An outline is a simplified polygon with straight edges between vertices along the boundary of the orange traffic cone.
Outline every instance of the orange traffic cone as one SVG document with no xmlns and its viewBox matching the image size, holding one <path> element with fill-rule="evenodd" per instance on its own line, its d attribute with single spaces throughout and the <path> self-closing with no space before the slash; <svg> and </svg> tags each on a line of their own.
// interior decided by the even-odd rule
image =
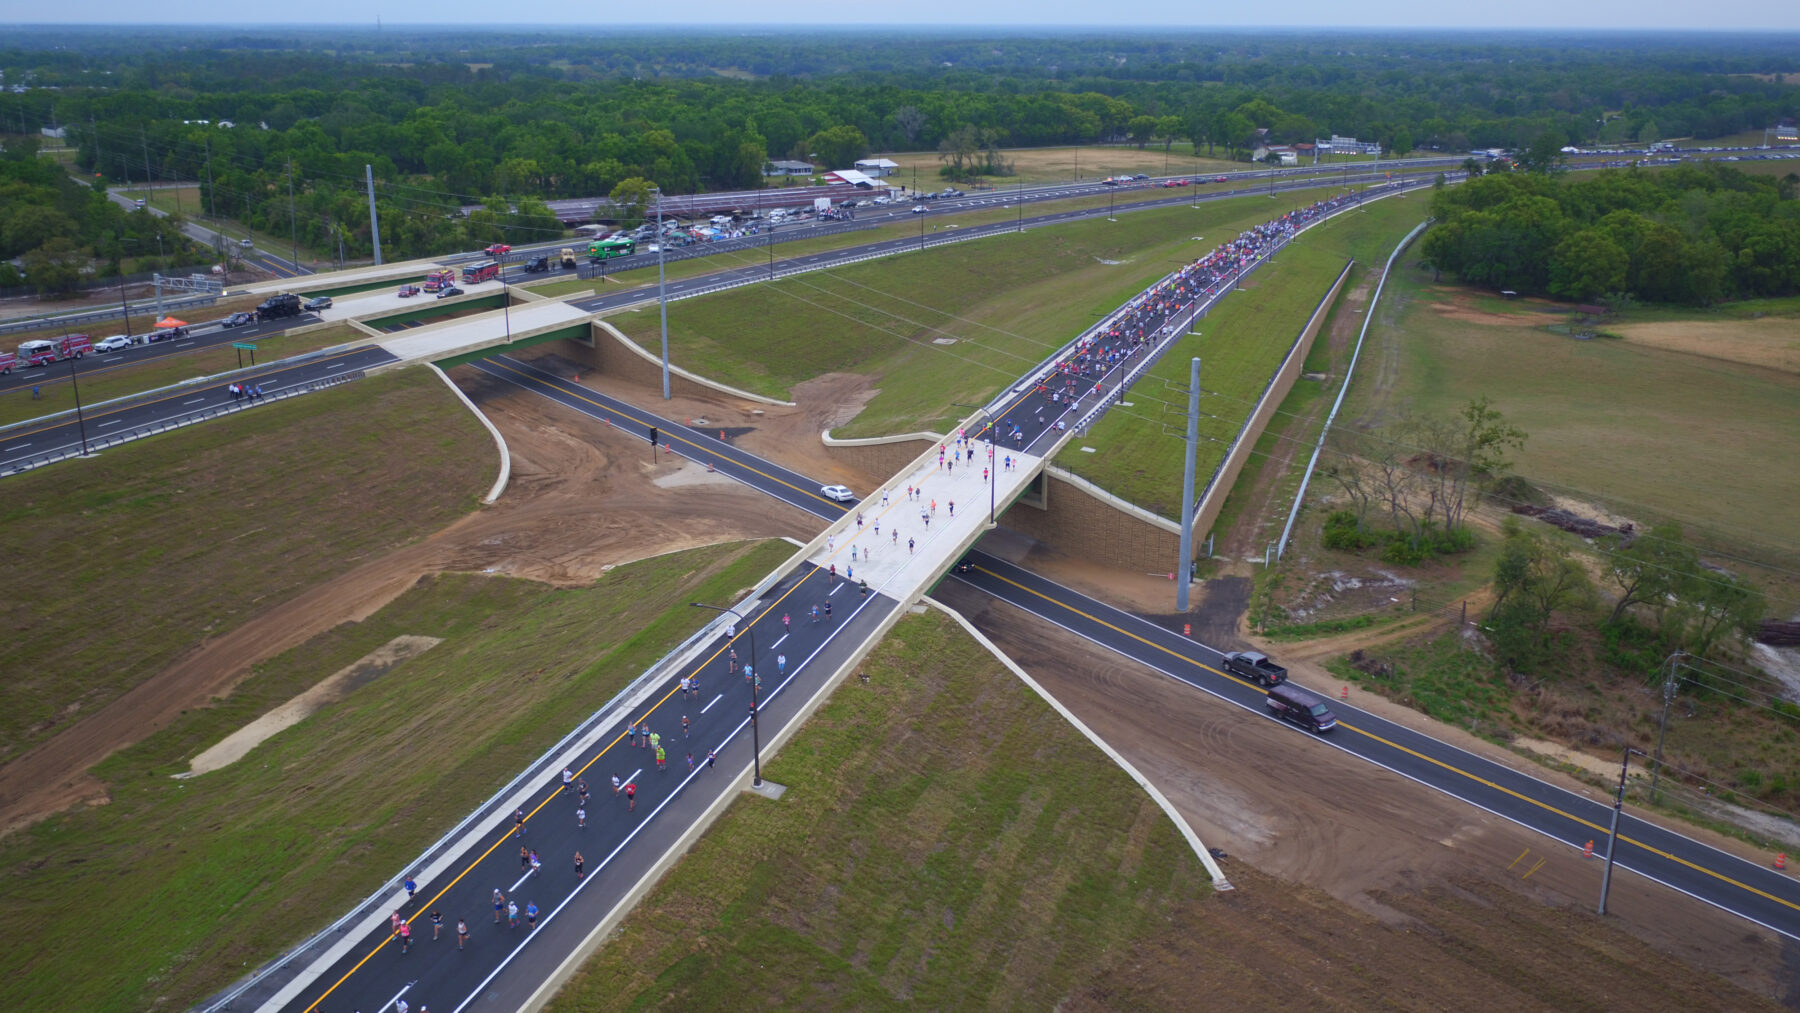
<svg viewBox="0 0 1800 1013">
<path fill-rule="evenodd" d="M 1785 853 L 1778 853 L 1777 857 L 1774 863 L 1775 870 L 1785 870 L 1787 865 L 1787 861 Z"/>
<path fill-rule="evenodd" d="M 1583 855 L 1584 858 L 1592 858 L 1594 854 L 1594 841 L 1590 839 L 1586 844 L 1584 848 Z"/>
<path fill-rule="evenodd" d="M 1341 687 L 1340 699 L 1347 702 L 1348 696 L 1348 689 L 1347 684 Z"/>
</svg>

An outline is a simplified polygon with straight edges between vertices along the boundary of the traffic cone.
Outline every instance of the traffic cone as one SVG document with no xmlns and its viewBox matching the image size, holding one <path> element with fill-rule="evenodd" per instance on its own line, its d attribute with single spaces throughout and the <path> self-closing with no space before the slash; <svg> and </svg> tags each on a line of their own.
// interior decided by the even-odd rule
<svg viewBox="0 0 1800 1013">
<path fill-rule="evenodd" d="M 1594 841 L 1590 839 L 1584 847 L 1583 856 L 1585 858 L 1592 858 L 1594 854 Z"/>
<path fill-rule="evenodd" d="M 1348 689 L 1347 684 L 1341 687 L 1340 699 L 1347 702 L 1348 696 Z"/>
<path fill-rule="evenodd" d="M 1778 853 L 1777 857 L 1774 863 L 1775 870 L 1785 870 L 1787 865 L 1787 861 L 1785 853 Z"/>
</svg>

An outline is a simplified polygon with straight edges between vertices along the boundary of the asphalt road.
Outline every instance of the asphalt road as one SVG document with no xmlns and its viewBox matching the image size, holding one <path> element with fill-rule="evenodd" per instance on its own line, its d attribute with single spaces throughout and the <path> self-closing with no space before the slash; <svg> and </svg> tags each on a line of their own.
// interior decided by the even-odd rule
<svg viewBox="0 0 1800 1013">
<path fill-rule="evenodd" d="M 1294 735 L 1318 738 L 1331 746 L 1520 824 L 1579 850 L 1591 839 L 1604 854 L 1611 804 L 1572 793 L 1384 719 L 1339 700 L 1328 686 L 1316 691 L 1339 716 L 1337 728 L 1321 737 L 1287 724 Z M 1221 652 L 984 553 L 974 552 L 970 571 L 955 577 L 1065 629 L 1268 720 L 1264 689 L 1225 672 Z M 1704 845 L 1625 812 L 1620 823 L 1617 865 L 1800 941 L 1800 882 L 1789 876 Z M 1305 791 L 1304 776 L 1296 776 L 1295 791 Z"/>
<path fill-rule="evenodd" d="M 248 266 L 266 271 L 279 279 L 315 273 L 310 269 L 290 258 L 285 258 L 261 249 L 240 247 L 239 239 L 205 227 L 186 219 L 180 227 L 184 235 L 205 247 L 238 251 Z M 136 198 L 115 190 L 108 190 L 107 197 L 113 202 L 128 209 L 135 208 Z M 146 210 L 155 217 L 170 217 L 166 211 L 147 205 Z"/>
<path fill-rule="evenodd" d="M 36 424 L 26 424 L 0 433 L 0 473 L 31 458 L 64 453 L 81 445 L 83 431 L 88 441 L 152 425 L 167 424 L 197 413 L 233 403 L 227 388 L 230 383 L 261 384 L 266 396 L 395 361 L 395 357 L 377 346 L 368 346 L 296 364 L 278 364 L 232 376 L 229 380 L 200 384 L 149 398 L 99 410 L 84 411 L 79 422 L 72 416 Z"/>
<path fill-rule="evenodd" d="M 785 577 L 732 640 L 719 628 L 692 663 L 667 673 L 640 705 L 606 716 L 593 743 L 567 762 L 567 768 L 590 789 L 584 826 L 578 821 L 579 787 L 564 784 L 559 757 L 532 773 L 537 787 L 522 799 L 504 798 L 489 808 L 468 838 L 447 846 L 440 869 L 410 902 L 397 893 L 395 907 L 410 924 L 413 941 L 407 953 L 392 935 L 386 910 L 369 911 L 356 932 L 320 945 L 344 944 L 327 972 L 277 1008 L 289 1011 L 377 1011 L 402 995 L 412 1006 L 444 1011 L 517 1009 L 703 813 L 724 796 L 734 777 L 752 763 L 751 688 L 741 670 L 730 672 L 732 651 L 761 674 L 760 739 L 798 718 L 803 705 L 899 603 L 875 593 L 863 598 L 855 588 L 809 565 Z M 657 767 L 654 752 L 622 734 L 628 724 L 645 724 L 660 737 L 667 768 Z M 495 890 L 520 907 L 519 926 L 495 920 Z M 610 785 L 613 775 L 636 787 L 635 808 Z M 457 949 L 457 920 L 465 920 L 472 935 L 465 949 Z M 239 1000 L 235 1008 L 254 1008 L 269 997 L 254 993 Z M 431 940 L 432 911 L 443 914 L 443 937 Z M 536 851 L 542 865 L 534 873 L 520 850 Z M 683 695 L 681 677 L 697 676 L 699 689 Z M 832 604 L 833 617 L 813 619 L 811 608 Z M 529 903 L 540 909 L 534 928 L 525 914 Z M 586 861 L 578 878 L 573 861 L 578 851 Z M 708 753 L 717 753 L 717 768 L 707 767 Z"/>
<path fill-rule="evenodd" d="M 227 329 L 215 321 L 190 326 L 187 337 L 128 346 L 115 352 L 95 352 L 73 362 L 74 370 L 81 378 L 113 369 L 215 346 L 239 342 L 252 343 L 258 338 L 279 334 L 289 329 L 318 322 L 320 318 L 314 314 L 303 314 L 297 317 L 273 320 Z M 0 394 L 38 384 L 45 385 L 69 381 L 70 361 L 41 367 L 18 367 L 12 373 L 0 376 Z"/>
</svg>

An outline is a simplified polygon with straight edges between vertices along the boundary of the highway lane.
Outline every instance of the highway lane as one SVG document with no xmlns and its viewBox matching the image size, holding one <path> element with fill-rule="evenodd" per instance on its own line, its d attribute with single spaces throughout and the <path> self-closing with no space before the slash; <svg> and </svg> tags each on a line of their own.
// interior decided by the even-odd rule
<svg viewBox="0 0 1800 1013">
<path fill-rule="evenodd" d="M 88 443 L 149 425 L 167 424 L 198 413 L 234 403 L 227 389 L 230 383 L 260 384 L 268 396 L 397 361 L 393 355 L 376 346 L 366 346 L 300 363 L 279 363 L 219 380 L 96 411 L 84 411 L 80 423 L 72 416 L 39 423 L 27 423 L 0 433 L 0 473 L 34 458 L 65 453 L 80 447 L 84 428 Z"/>
<path fill-rule="evenodd" d="M 308 313 L 296 317 L 267 321 L 226 329 L 217 320 L 191 326 L 184 338 L 130 345 L 115 352 L 93 352 L 73 363 L 79 378 L 152 360 L 236 342 L 253 343 L 256 339 L 274 336 L 292 328 L 320 322 L 318 315 Z M 10 374 L 0 376 L 0 394 L 38 384 L 45 385 L 69 381 L 70 363 L 65 361 L 44 367 L 18 367 Z"/>
<path fill-rule="evenodd" d="M 294 1012 L 380 1010 L 396 996 L 449 1013 L 478 1004 L 485 1009 L 517 1009 L 705 810 L 723 798 L 736 775 L 750 765 L 752 692 L 741 666 L 748 662 L 761 674 L 759 733 L 765 746 L 778 729 L 797 720 L 803 705 L 899 603 L 875 593 L 863 598 L 857 589 L 809 565 L 783 578 L 732 638 L 718 627 L 692 662 L 666 671 L 639 705 L 607 716 L 593 741 L 567 760 L 567 769 L 590 788 L 585 827 L 578 824 L 579 789 L 564 784 L 560 756 L 537 769 L 527 798 L 502 800 L 483 813 L 478 830 L 448 847 L 412 902 L 396 895 L 397 910 L 409 921 L 414 941 L 404 954 L 390 932 L 387 910 L 370 909 L 319 976 L 282 994 L 260 991 L 233 1005 Z M 658 769 L 653 751 L 624 736 L 626 726 L 645 724 L 660 737 L 668 766 Z M 494 920 L 493 893 L 497 890 L 521 908 L 518 928 Z M 610 786 L 614 774 L 637 787 L 635 809 Z M 472 939 L 459 952 L 455 936 L 457 920 L 467 921 Z M 432 911 L 444 915 L 443 938 L 431 941 Z M 536 852 L 542 865 L 534 875 L 520 848 Z M 540 911 L 535 928 L 526 923 L 525 908 L 534 902 Z M 813 619 L 811 608 L 833 605 L 832 617 Z M 698 688 L 684 695 L 681 678 L 698 677 Z M 584 876 L 577 878 L 573 861 L 578 850 L 585 860 Z M 707 768 L 707 753 L 717 752 L 717 768 Z M 515 812 L 524 812 L 523 833 L 518 833 Z"/>
<path fill-rule="evenodd" d="M 1590 840 L 1604 853 L 1611 802 L 1570 792 L 1387 720 L 1338 699 L 1328 688 L 1315 688 L 1339 716 L 1338 728 L 1322 737 L 1283 723 L 1294 735 L 1311 738 L 1511 820 L 1579 850 Z M 955 578 L 1153 669 L 1272 721 L 1263 705 L 1267 691 L 1225 672 L 1221 652 L 977 550 L 971 554 L 972 569 Z M 1621 820 L 1617 865 L 1800 941 L 1800 883 L 1779 872 L 1710 847 L 1626 812 Z"/>
</svg>

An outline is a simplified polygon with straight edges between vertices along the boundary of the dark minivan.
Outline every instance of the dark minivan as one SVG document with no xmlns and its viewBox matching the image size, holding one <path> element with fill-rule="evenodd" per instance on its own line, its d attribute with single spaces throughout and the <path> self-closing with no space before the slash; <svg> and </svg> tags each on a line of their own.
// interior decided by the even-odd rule
<svg viewBox="0 0 1800 1013">
<path fill-rule="evenodd" d="M 1337 722 L 1336 716 L 1319 696 L 1288 683 L 1281 683 L 1268 690 L 1266 705 L 1272 716 L 1289 721 L 1317 733 L 1324 733 L 1334 728 Z"/>
</svg>

